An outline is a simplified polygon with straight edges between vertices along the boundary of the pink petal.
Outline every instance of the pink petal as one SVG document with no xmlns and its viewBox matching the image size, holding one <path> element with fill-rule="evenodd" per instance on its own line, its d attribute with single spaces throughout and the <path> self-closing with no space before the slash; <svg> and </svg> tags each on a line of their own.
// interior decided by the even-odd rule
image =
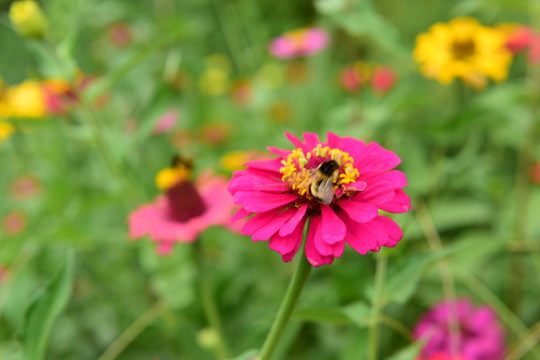
<svg viewBox="0 0 540 360">
<path fill-rule="evenodd" d="M 279 235 L 284 236 L 285 236 L 291 233 L 296 229 L 299 222 L 303 219 L 307 209 L 308 205 L 307 203 L 300 205 L 295 214 L 290 218 L 288 222 L 283 225 L 279 231 Z"/>
<path fill-rule="evenodd" d="M 299 140 L 299 138 L 292 134 L 288 132 L 285 132 L 285 135 L 289 141 L 293 144 L 295 148 L 301 148 L 303 147 L 303 143 Z"/>
<path fill-rule="evenodd" d="M 287 262 L 291 261 L 299 249 L 301 245 L 303 236 L 306 219 L 304 218 L 299 225 L 298 225 L 296 230 L 290 235 L 290 239 L 295 239 L 295 245 L 292 251 L 282 256 L 282 261 Z"/>
<path fill-rule="evenodd" d="M 343 185 L 345 189 L 345 190 L 354 191 L 360 192 L 365 190 L 367 186 L 367 183 L 364 181 L 359 181 L 352 183 Z"/>
<path fill-rule="evenodd" d="M 347 223 L 347 227 L 348 231 L 345 240 L 354 250 L 363 255 L 365 255 L 370 251 L 378 246 L 378 237 L 376 233 L 368 225 L 364 224 L 360 224 L 356 223 L 351 220 L 344 219 Z"/>
<path fill-rule="evenodd" d="M 332 256 L 324 256 L 319 253 L 315 246 L 314 242 L 314 238 L 316 229 L 310 225 L 306 241 L 305 250 L 305 255 L 308 260 L 314 267 L 318 267 L 325 264 L 331 264 L 335 258 Z M 311 221 L 313 220 L 317 216 L 312 216 Z"/>
<path fill-rule="evenodd" d="M 171 241 L 167 242 L 160 242 L 157 244 L 156 251 L 159 255 L 169 255 L 172 251 L 174 243 Z"/>
<path fill-rule="evenodd" d="M 306 144 L 309 149 L 313 149 L 314 148 L 320 143 L 318 134 L 314 133 L 307 133 L 307 132 L 302 134 L 305 140 Z"/>
<path fill-rule="evenodd" d="M 282 165 L 281 164 L 281 160 L 283 159 L 276 158 L 278 159 L 268 160 L 259 160 L 249 161 L 244 164 L 244 165 L 254 169 L 265 170 L 275 172 L 279 172 L 279 170 Z"/>
<path fill-rule="evenodd" d="M 301 243 L 304 225 L 305 225 L 305 220 L 304 220 L 288 235 L 282 236 L 277 233 L 272 236 L 269 241 L 269 248 L 283 255 L 287 255 L 294 251 L 295 254 L 298 249 L 297 246 L 300 242 Z"/>
<path fill-rule="evenodd" d="M 348 214 L 351 219 L 359 223 L 364 223 L 368 222 L 373 219 L 378 215 L 378 210 L 376 206 L 370 204 L 357 201 L 347 200 L 342 200 L 339 204 L 341 208 Z"/>
<path fill-rule="evenodd" d="M 379 205 L 379 208 L 384 211 L 392 213 L 402 213 L 410 211 L 411 206 L 410 202 L 411 202 L 410 198 L 403 190 L 398 188 L 395 192 L 394 198 L 389 202 L 384 204 Z"/>
<path fill-rule="evenodd" d="M 279 230 L 283 225 L 286 222 L 297 212 L 295 207 L 289 208 L 278 214 L 274 217 L 266 224 L 261 227 L 253 233 L 252 238 L 253 241 L 263 241 L 267 240 Z"/>
<path fill-rule="evenodd" d="M 321 224 L 321 217 L 311 217 L 310 229 L 313 228 L 314 232 L 313 241 L 316 249 L 321 255 L 328 256 L 333 254 L 332 247 L 324 241 L 322 237 Z"/>
<path fill-rule="evenodd" d="M 322 223 L 321 227 L 322 237 L 324 241 L 330 244 L 334 244 L 344 239 L 346 233 L 346 229 L 345 225 L 328 205 L 321 205 L 321 213 Z"/>
<path fill-rule="evenodd" d="M 388 237 L 387 241 L 383 244 L 379 244 L 379 245 L 388 247 L 392 247 L 396 246 L 398 242 L 402 239 L 403 233 L 401 229 L 398 224 L 391 219 L 385 216 L 378 216 L 374 221 L 384 230 Z"/>
<path fill-rule="evenodd" d="M 393 199 L 395 195 L 394 188 L 392 183 L 384 181 L 383 183 L 382 181 L 367 187 L 365 191 L 357 194 L 352 198 L 353 202 L 359 202 L 371 204 L 378 206 L 387 203 Z"/>
<path fill-rule="evenodd" d="M 288 192 L 289 188 L 287 184 L 281 181 L 281 179 L 277 179 L 267 176 L 257 176 L 244 176 L 234 177 L 231 181 L 229 187 L 229 191 L 233 192 L 240 191 L 262 191 L 266 192 L 279 193 Z"/>
<path fill-rule="evenodd" d="M 399 188 L 407 186 L 407 180 L 405 174 L 398 170 L 392 170 L 383 173 L 373 174 L 372 176 L 368 176 L 363 179 L 371 183 L 376 182 L 384 181 L 392 183 L 394 188 Z"/>
<path fill-rule="evenodd" d="M 280 194 L 261 192 L 255 192 L 239 191 L 234 194 L 234 200 L 236 204 L 240 204 L 248 211 L 255 213 L 264 212 L 277 208 L 295 201 L 299 195 L 290 193 Z"/>
<path fill-rule="evenodd" d="M 342 149 L 342 138 L 331 132 L 328 132 L 327 135 L 327 142 L 329 147 L 331 148 L 335 148 Z"/>
<path fill-rule="evenodd" d="M 285 150 L 281 149 L 271 146 L 270 146 L 266 148 L 271 152 L 285 159 L 286 159 L 291 152 L 291 150 Z"/>
<path fill-rule="evenodd" d="M 252 235 L 256 231 L 272 220 L 276 215 L 280 213 L 281 209 L 273 209 L 273 210 L 265 212 L 260 213 L 255 215 L 248 220 L 244 226 L 241 233 L 243 235 Z"/>
<path fill-rule="evenodd" d="M 231 219 L 232 222 L 235 222 L 246 217 L 250 215 L 251 213 L 247 211 L 243 208 L 240 208 L 233 216 Z"/>
</svg>

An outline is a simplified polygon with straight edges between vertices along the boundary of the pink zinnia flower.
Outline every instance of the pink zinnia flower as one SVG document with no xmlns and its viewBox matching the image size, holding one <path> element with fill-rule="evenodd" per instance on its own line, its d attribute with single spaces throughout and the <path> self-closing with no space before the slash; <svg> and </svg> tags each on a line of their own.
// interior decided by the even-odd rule
<svg viewBox="0 0 540 360">
<path fill-rule="evenodd" d="M 324 30 L 314 27 L 312 28 L 304 28 L 288 32 L 279 37 L 275 38 L 270 45 L 270 53 L 277 58 L 282 58 L 286 59 L 312 55 L 323 49 L 329 41 L 329 36 Z"/>
<path fill-rule="evenodd" d="M 394 247 L 402 237 L 402 231 L 394 221 L 387 217 L 379 214 L 379 210 L 395 213 L 407 212 L 410 208 L 410 199 L 401 188 L 407 185 L 405 174 L 392 169 L 400 163 L 400 158 L 392 152 L 384 149 L 375 142 L 368 144 L 350 137 L 340 137 L 332 133 L 327 133 L 327 142 L 321 142 L 317 134 L 304 132 L 304 142 L 293 135 L 286 133 L 287 138 L 295 145 L 295 150 L 285 150 L 269 147 L 270 151 L 278 155 L 277 159 L 247 162 L 247 169 L 234 172 L 228 189 L 234 195 L 234 201 L 243 207 L 234 215 L 235 219 L 253 215 L 246 223 L 242 230 L 242 235 L 251 235 L 254 242 L 269 240 L 269 247 L 281 254 L 284 261 L 291 261 L 301 245 L 304 226 L 309 217 L 311 221 L 305 245 L 305 255 L 314 267 L 332 263 L 335 257 L 341 257 L 346 243 L 358 252 L 364 255 L 371 251 L 379 251 L 382 246 Z M 335 169 L 327 181 L 322 182 L 315 173 L 328 170 L 328 166 Z"/>
<path fill-rule="evenodd" d="M 453 303 L 449 301 L 444 301 L 435 306 L 422 317 L 414 329 L 414 338 L 418 340 L 424 337 L 427 341 L 420 354 L 427 359 L 436 354 L 451 354 L 451 335 L 456 337 L 457 350 L 464 360 L 498 360 L 503 358 L 505 353 L 505 346 L 504 331 L 498 322 L 496 314 L 487 306 L 474 307 L 468 299 L 462 299 Z M 459 327 L 459 334 L 450 334 L 450 323 L 453 318 Z"/>
<path fill-rule="evenodd" d="M 228 227 L 233 230 L 238 230 L 238 226 L 231 225 L 231 216 L 235 208 L 232 198 L 227 191 L 227 180 L 222 177 L 212 176 L 208 172 L 199 177 L 195 184 L 188 180 L 180 180 L 168 189 L 165 194 L 157 197 L 153 203 L 142 205 L 129 215 L 128 220 L 131 238 L 138 238 L 148 235 L 157 245 L 157 253 L 166 254 L 170 252 L 175 242 L 190 243 L 196 241 L 199 234 L 211 226 L 215 225 Z"/>
<path fill-rule="evenodd" d="M 371 80 L 371 84 L 373 91 L 381 95 L 386 93 L 392 89 L 395 85 L 397 80 L 397 75 L 394 69 L 388 66 L 378 66 L 373 70 Z"/>
</svg>

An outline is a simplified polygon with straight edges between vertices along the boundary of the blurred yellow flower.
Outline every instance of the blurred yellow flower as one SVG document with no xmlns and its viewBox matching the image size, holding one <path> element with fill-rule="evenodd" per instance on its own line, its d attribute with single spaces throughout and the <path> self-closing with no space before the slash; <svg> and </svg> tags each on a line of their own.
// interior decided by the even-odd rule
<svg viewBox="0 0 540 360">
<path fill-rule="evenodd" d="M 270 63 L 263 66 L 258 72 L 256 76 L 257 81 L 261 83 L 261 85 L 269 89 L 274 89 L 282 85 L 284 81 L 284 70 L 281 64 L 274 63 Z"/>
<path fill-rule="evenodd" d="M 9 11 L 9 17 L 16 31 L 23 37 L 36 38 L 43 38 L 48 28 L 47 20 L 38 3 L 32 0 L 22 0 L 13 2 Z"/>
<path fill-rule="evenodd" d="M 0 121 L 0 143 L 9 138 L 11 135 L 15 130 L 15 129 L 12 124 L 9 123 L 4 121 Z"/>
<path fill-rule="evenodd" d="M 427 78 L 434 78 L 444 84 L 449 84 L 456 78 L 460 78 L 463 82 L 478 89 L 485 87 L 488 77 L 496 81 L 501 81 L 506 79 L 509 66 L 512 60 L 512 55 L 505 47 L 506 36 L 504 32 L 496 28 L 483 26 L 473 18 L 464 17 L 454 19 L 447 23 L 437 23 L 430 28 L 429 32 L 418 35 L 416 39 L 416 46 L 413 54 L 415 58 L 421 65 L 421 71 Z"/>
<path fill-rule="evenodd" d="M 219 68 L 211 68 L 204 71 L 201 75 L 199 79 L 199 87 L 202 93 L 211 96 L 217 96 L 221 95 L 227 91 L 228 87 L 228 73 L 223 70 Z"/>
<path fill-rule="evenodd" d="M 28 80 L 19 85 L 8 88 L 5 93 L 5 102 L 7 105 L 8 116 L 19 117 L 42 118 L 46 115 L 45 94 L 40 83 L 36 81 Z"/>
<path fill-rule="evenodd" d="M 234 150 L 226 153 L 220 160 L 220 164 L 223 169 L 227 171 L 232 172 L 236 170 L 244 169 L 244 163 L 255 160 L 265 160 L 269 157 L 255 150 L 241 151 L 243 150 Z"/>
</svg>

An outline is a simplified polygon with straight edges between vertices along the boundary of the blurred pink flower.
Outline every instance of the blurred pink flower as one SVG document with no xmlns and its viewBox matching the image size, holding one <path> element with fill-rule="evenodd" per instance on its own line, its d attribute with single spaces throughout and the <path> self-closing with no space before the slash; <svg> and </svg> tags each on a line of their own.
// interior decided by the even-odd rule
<svg viewBox="0 0 540 360">
<path fill-rule="evenodd" d="M 329 43 L 329 37 L 326 31 L 315 27 L 310 28 L 304 28 L 288 32 L 272 40 L 270 44 L 270 52 L 274 57 L 286 59 L 312 55 L 323 49 Z"/>
<path fill-rule="evenodd" d="M 228 190 L 233 194 L 235 203 L 243 207 L 235 214 L 234 220 L 253 215 L 246 223 L 242 230 L 242 235 L 251 235 L 253 241 L 269 241 L 269 247 L 282 255 L 283 261 L 290 262 L 300 247 L 305 223 L 310 217 L 310 224 L 305 246 L 305 255 L 314 267 L 332 263 L 335 257 L 341 257 L 346 243 L 358 252 L 364 255 L 371 251 L 379 251 L 382 246 L 394 247 L 403 236 L 399 226 L 388 217 L 379 215 L 379 210 L 395 213 L 407 212 L 410 208 L 410 199 L 401 189 L 408 184 L 402 172 L 392 169 L 402 161 L 398 156 L 373 142 L 368 144 L 350 137 L 340 137 L 332 133 L 327 133 L 327 142 L 321 142 L 317 134 L 304 132 L 304 142 L 290 133 L 285 134 L 295 147 L 292 151 L 268 147 L 270 151 L 279 156 L 275 159 L 246 162 L 247 169 L 234 172 Z M 327 173 L 327 180 L 316 175 L 321 172 Z"/>
<path fill-rule="evenodd" d="M 381 95 L 386 93 L 392 89 L 395 85 L 397 80 L 397 75 L 394 69 L 388 66 L 377 66 L 373 71 L 371 77 L 371 84 L 373 91 Z"/>
<path fill-rule="evenodd" d="M 7 214 L 3 219 L 3 226 L 4 232 L 8 235 L 17 235 L 24 231 L 25 227 L 26 229 L 27 222 L 26 218 L 24 214 L 18 211 L 14 211 Z"/>
<path fill-rule="evenodd" d="M 131 29 L 127 24 L 123 23 L 112 24 L 108 29 L 108 34 L 109 40 L 112 45 L 119 47 L 123 47 L 130 44 L 132 40 L 132 36 Z"/>
<path fill-rule="evenodd" d="M 371 71 L 367 64 L 362 62 L 358 62 L 351 66 L 345 67 L 340 73 L 340 82 L 343 88 L 348 92 L 352 93 L 358 90 L 364 86 L 368 83 L 371 75 Z"/>
<path fill-rule="evenodd" d="M 34 196 L 38 194 L 41 188 L 39 181 L 35 177 L 31 175 L 25 175 L 13 181 L 10 186 L 10 192 L 15 199 L 23 200 Z"/>
<path fill-rule="evenodd" d="M 540 185 L 540 161 L 536 161 L 536 162 L 532 164 L 529 168 L 528 173 L 530 180 L 537 185 Z"/>
<path fill-rule="evenodd" d="M 533 28 L 528 26 L 519 26 L 509 33 L 506 42 L 506 48 L 514 54 L 519 53 L 528 49 L 527 61 L 534 66 L 540 64 L 540 32 Z"/>
<path fill-rule="evenodd" d="M 505 341 L 503 328 L 499 325 L 496 314 L 487 306 L 474 307 L 468 299 L 461 299 L 453 303 L 449 301 L 443 301 L 424 314 L 416 326 L 413 333 L 415 339 L 418 340 L 423 338 L 427 341 L 421 353 L 424 358 L 430 359 L 437 354 L 451 354 L 451 334 L 449 328 L 454 313 L 460 330 L 456 336 L 457 350 L 464 360 L 498 360 L 503 358 L 505 354 Z"/>
<path fill-rule="evenodd" d="M 153 134 L 158 135 L 166 132 L 173 128 L 178 120 L 179 115 L 177 110 L 173 109 L 169 109 L 162 115 L 157 119 L 154 127 Z"/>
<path fill-rule="evenodd" d="M 0 265 L 0 285 L 6 280 L 8 275 L 7 272 L 6 268 L 1 264 Z"/>
<path fill-rule="evenodd" d="M 211 226 L 217 225 L 227 227 L 235 231 L 239 230 L 240 225 L 232 225 L 231 216 L 236 208 L 230 195 L 227 191 L 227 181 L 224 177 L 213 176 L 208 173 L 203 173 L 194 184 L 188 180 L 181 180 L 167 190 L 165 194 L 157 197 L 153 203 L 142 205 L 129 215 L 128 220 L 130 237 L 135 239 L 148 235 L 157 245 L 157 252 L 162 255 L 171 252 L 175 242 L 190 243 L 196 241 L 199 234 Z"/>
</svg>

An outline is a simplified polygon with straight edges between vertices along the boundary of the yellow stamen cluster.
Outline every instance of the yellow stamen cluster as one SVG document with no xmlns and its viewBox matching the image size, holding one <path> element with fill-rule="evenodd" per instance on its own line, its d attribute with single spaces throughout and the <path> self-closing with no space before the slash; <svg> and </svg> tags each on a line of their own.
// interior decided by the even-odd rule
<svg viewBox="0 0 540 360">
<path fill-rule="evenodd" d="M 288 156 L 286 160 L 282 160 L 282 166 L 279 171 L 283 174 L 282 180 L 288 183 L 292 190 L 297 191 L 299 195 L 310 197 L 311 195 L 309 191 L 310 185 L 314 180 L 314 169 L 306 169 L 307 162 L 313 157 L 318 157 L 324 159 L 320 162 L 331 160 L 335 160 L 340 166 L 338 181 L 335 184 L 335 189 L 344 184 L 354 183 L 359 176 L 359 172 L 354 166 L 354 159 L 347 153 L 341 150 L 319 144 L 314 148 L 305 154 L 301 148 L 294 149 Z"/>
<path fill-rule="evenodd" d="M 157 175 L 155 181 L 158 188 L 164 191 L 175 185 L 178 181 L 183 180 L 187 180 L 191 179 L 191 170 L 184 166 L 180 165 L 174 167 L 166 168 L 160 171 Z"/>
</svg>

